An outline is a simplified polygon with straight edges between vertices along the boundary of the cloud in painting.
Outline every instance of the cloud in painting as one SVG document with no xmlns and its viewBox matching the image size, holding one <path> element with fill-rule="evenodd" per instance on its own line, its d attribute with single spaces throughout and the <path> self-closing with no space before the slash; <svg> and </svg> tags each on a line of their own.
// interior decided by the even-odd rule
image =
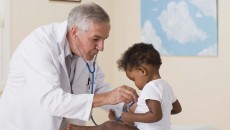
<svg viewBox="0 0 230 130">
<path fill-rule="evenodd" d="M 203 49 L 202 51 L 198 53 L 198 56 L 217 56 L 217 44 L 213 44 L 213 45 L 208 47 L 208 48 Z"/>
<path fill-rule="evenodd" d="M 163 55 L 169 55 L 169 54 L 162 46 L 162 42 L 160 38 L 156 33 L 156 31 L 153 26 L 151 22 L 152 21 L 146 20 L 144 23 L 142 30 L 141 29 L 142 33 L 141 32 L 142 36 L 142 41 L 146 43 L 152 43 L 157 50 Z"/>
<path fill-rule="evenodd" d="M 160 9 L 157 8 L 153 8 L 155 9 L 152 9 L 152 11 L 156 12 Z"/>
<path fill-rule="evenodd" d="M 202 18 L 204 16 L 199 12 L 197 13 L 196 14 L 197 19 L 198 18 Z"/>
<path fill-rule="evenodd" d="M 200 12 L 203 12 L 201 13 L 205 16 L 210 16 L 214 18 L 215 20 L 216 18 L 216 0 L 191 0 L 191 3 L 197 7 Z"/>
<path fill-rule="evenodd" d="M 204 40 L 207 38 L 207 34 L 203 31 L 197 27 L 195 23 L 189 14 L 189 11 L 187 5 L 184 1 L 179 1 L 181 2 L 176 3 L 172 1 L 168 3 L 167 8 L 166 10 L 162 11 L 161 15 L 158 18 L 161 24 L 162 28 L 166 33 L 169 40 L 174 40 L 181 44 L 185 44 L 189 42 L 193 42 L 199 40 Z"/>
</svg>

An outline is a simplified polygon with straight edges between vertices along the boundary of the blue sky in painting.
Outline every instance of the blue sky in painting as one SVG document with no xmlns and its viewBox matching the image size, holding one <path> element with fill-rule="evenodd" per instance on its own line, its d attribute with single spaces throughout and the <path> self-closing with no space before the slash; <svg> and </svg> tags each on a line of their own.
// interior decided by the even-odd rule
<svg viewBox="0 0 230 130">
<path fill-rule="evenodd" d="M 217 9 L 216 0 L 141 0 L 141 28 L 142 40 L 148 43 L 152 43 L 159 52 L 163 55 L 188 56 L 217 56 L 218 49 L 217 46 Z"/>
</svg>

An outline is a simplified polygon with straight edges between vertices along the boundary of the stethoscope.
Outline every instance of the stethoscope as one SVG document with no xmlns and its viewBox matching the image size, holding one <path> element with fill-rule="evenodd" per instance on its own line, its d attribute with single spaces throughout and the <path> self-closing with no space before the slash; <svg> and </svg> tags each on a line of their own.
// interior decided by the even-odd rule
<svg viewBox="0 0 230 130">
<path fill-rule="evenodd" d="M 89 75 L 89 77 L 87 83 L 88 86 L 89 84 L 90 94 L 94 94 L 94 89 L 95 75 L 95 71 L 96 69 L 95 64 L 96 66 L 97 53 L 96 56 L 95 55 L 94 60 L 92 66 L 93 68 L 91 69 L 89 64 L 85 59 L 78 45 L 77 46 L 77 42 L 76 44 L 77 48 L 80 53 L 80 54 L 82 58 L 86 64 L 87 68 L 91 75 L 91 79 Z M 94 119 L 92 115 L 92 111 L 91 113 L 91 117 L 92 121 L 93 122 L 96 127 L 97 125 L 97 124 Z M 71 93 L 73 94 L 72 84 L 71 87 Z"/>
<path fill-rule="evenodd" d="M 91 92 L 91 94 L 95 93 L 93 92 L 94 88 L 94 84 L 95 80 L 94 82 L 95 76 L 94 78 L 95 72 L 95 67 L 97 55 L 96 55 L 93 62 L 93 67 L 92 71 L 88 62 L 84 60 L 88 69 L 88 70 L 91 74 L 91 79 L 89 76 L 88 81 L 88 85 L 90 85 L 91 82 L 91 87 L 89 86 Z"/>
<path fill-rule="evenodd" d="M 86 64 L 88 70 L 91 74 L 91 79 L 89 76 L 88 81 L 89 82 L 87 82 L 89 86 L 90 90 L 90 93 L 93 94 L 94 94 L 94 84 L 95 76 L 94 78 L 95 74 L 95 69 L 96 71 L 95 66 L 97 57 L 97 53 L 96 55 L 93 62 L 93 68 L 91 69 L 89 64 L 84 58 L 82 53 L 77 44 L 76 43 L 79 53 L 80 51 L 80 54 L 82 58 Z M 133 101 L 124 111 L 125 112 L 127 112 L 134 103 Z M 93 122 L 96 127 L 97 125 L 97 124 L 94 119 L 91 111 L 91 116 L 92 122 Z M 72 84 L 71 87 L 71 93 L 73 94 Z M 117 120 L 118 122 L 121 118 L 121 115 Z M 91 82 L 91 86 L 90 84 Z"/>
<path fill-rule="evenodd" d="M 89 63 L 84 60 L 88 69 L 88 70 L 91 74 L 91 81 L 89 77 L 88 79 L 88 86 L 89 84 L 90 86 L 90 82 L 91 83 L 91 87 L 89 86 L 90 90 L 91 92 L 89 93 L 94 94 L 94 84 L 95 80 L 94 82 L 95 78 L 94 75 L 95 77 L 95 66 L 97 57 L 97 53 L 96 55 L 93 62 L 93 67 L 92 71 L 89 64 L 87 64 Z M 94 119 L 91 111 L 91 116 L 92 122 L 93 122 L 96 127 L 97 125 L 97 124 Z"/>
<path fill-rule="evenodd" d="M 93 62 L 93 69 L 91 70 L 90 66 L 87 61 L 84 60 L 84 57 L 83 59 L 85 62 L 89 72 L 90 72 L 92 76 L 91 77 L 92 81 L 90 81 L 90 79 L 89 77 L 88 81 L 88 85 L 90 85 L 90 82 L 91 82 L 91 88 L 90 86 L 91 94 L 95 93 L 93 92 L 94 88 L 94 85 L 93 87 L 94 83 L 94 78 L 95 80 L 94 76 L 95 72 L 95 67 L 97 55 L 96 55 Z M 132 103 L 128 105 L 128 107 L 122 112 L 128 112 L 128 111 L 134 104 L 134 102 L 132 102 Z M 97 125 L 97 124 L 94 119 L 92 115 L 92 114 L 91 112 L 91 116 L 92 122 L 93 122 L 96 127 Z M 118 117 L 116 121 L 120 121 L 122 117 L 120 117 L 122 116 Z"/>
</svg>

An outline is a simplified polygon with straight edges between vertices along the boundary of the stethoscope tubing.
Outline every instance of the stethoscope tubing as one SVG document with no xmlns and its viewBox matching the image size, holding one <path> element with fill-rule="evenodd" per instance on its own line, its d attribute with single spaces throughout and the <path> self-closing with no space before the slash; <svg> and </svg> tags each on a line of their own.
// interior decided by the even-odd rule
<svg viewBox="0 0 230 130">
<path fill-rule="evenodd" d="M 134 102 L 133 102 L 122 112 L 128 112 L 128 111 L 134 104 Z M 118 121 L 120 121 L 122 117 L 121 115 L 117 120 Z"/>
<path fill-rule="evenodd" d="M 91 78 L 92 82 L 91 80 L 91 84 L 90 91 L 91 89 L 91 94 L 94 94 L 94 84 L 95 80 L 94 82 L 95 78 L 94 75 L 95 77 L 95 69 L 96 71 L 95 66 L 97 55 L 96 56 L 93 63 L 93 67 L 92 71 L 89 64 L 87 64 L 89 63 L 84 60 L 88 69 L 88 70 L 91 74 L 92 75 Z M 97 125 L 97 124 L 93 117 L 92 113 L 91 112 L 91 116 L 92 122 L 93 122 L 96 127 Z"/>
<path fill-rule="evenodd" d="M 93 70 L 90 69 L 90 66 L 86 60 L 85 60 L 83 55 L 80 49 L 77 44 L 76 42 L 77 48 L 78 49 L 80 53 L 82 58 L 86 64 L 87 67 L 89 72 L 90 72 L 92 76 L 91 87 L 90 88 L 91 92 L 89 93 L 94 94 L 94 82 L 95 76 L 94 78 L 95 70 L 95 65 L 97 57 L 97 53 L 96 55 L 93 62 Z M 97 126 L 97 124 L 93 118 L 92 113 L 91 111 L 91 118 L 95 126 Z M 71 90 L 72 95 L 73 93 L 73 91 Z M 72 90 L 72 87 L 71 88 Z"/>
<path fill-rule="evenodd" d="M 95 65 L 96 61 L 95 63 L 96 57 L 93 63 L 93 70 L 91 70 L 89 64 L 86 62 L 87 67 L 89 72 L 90 72 L 92 76 L 91 77 L 92 81 L 91 82 L 91 88 L 90 86 L 91 94 L 95 93 L 94 92 L 94 82 L 95 76 L 94 78 L 95 70 Z"/>
</svg>

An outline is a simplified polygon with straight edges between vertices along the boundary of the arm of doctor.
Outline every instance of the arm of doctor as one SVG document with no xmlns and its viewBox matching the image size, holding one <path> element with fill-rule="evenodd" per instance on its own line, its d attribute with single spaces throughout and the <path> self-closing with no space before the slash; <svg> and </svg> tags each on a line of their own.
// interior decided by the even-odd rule
<svg viewBox="0 0 230 130">
<path fill-rule="evenodd" d="M 105 93 L 97 94 L 94 95 L 93 103 L 93 107 L 92 105 L 93 109 L 94 107 L 98 107 L 104 105 L 114 105 L 122 102 L 126 103 L 135 102 L 137 101 L 138 96 L 135 90 L 135 89 L 132 88 L 125 85 L 122 86 L 117 88 L 111 91 Z"/>
</svg>

